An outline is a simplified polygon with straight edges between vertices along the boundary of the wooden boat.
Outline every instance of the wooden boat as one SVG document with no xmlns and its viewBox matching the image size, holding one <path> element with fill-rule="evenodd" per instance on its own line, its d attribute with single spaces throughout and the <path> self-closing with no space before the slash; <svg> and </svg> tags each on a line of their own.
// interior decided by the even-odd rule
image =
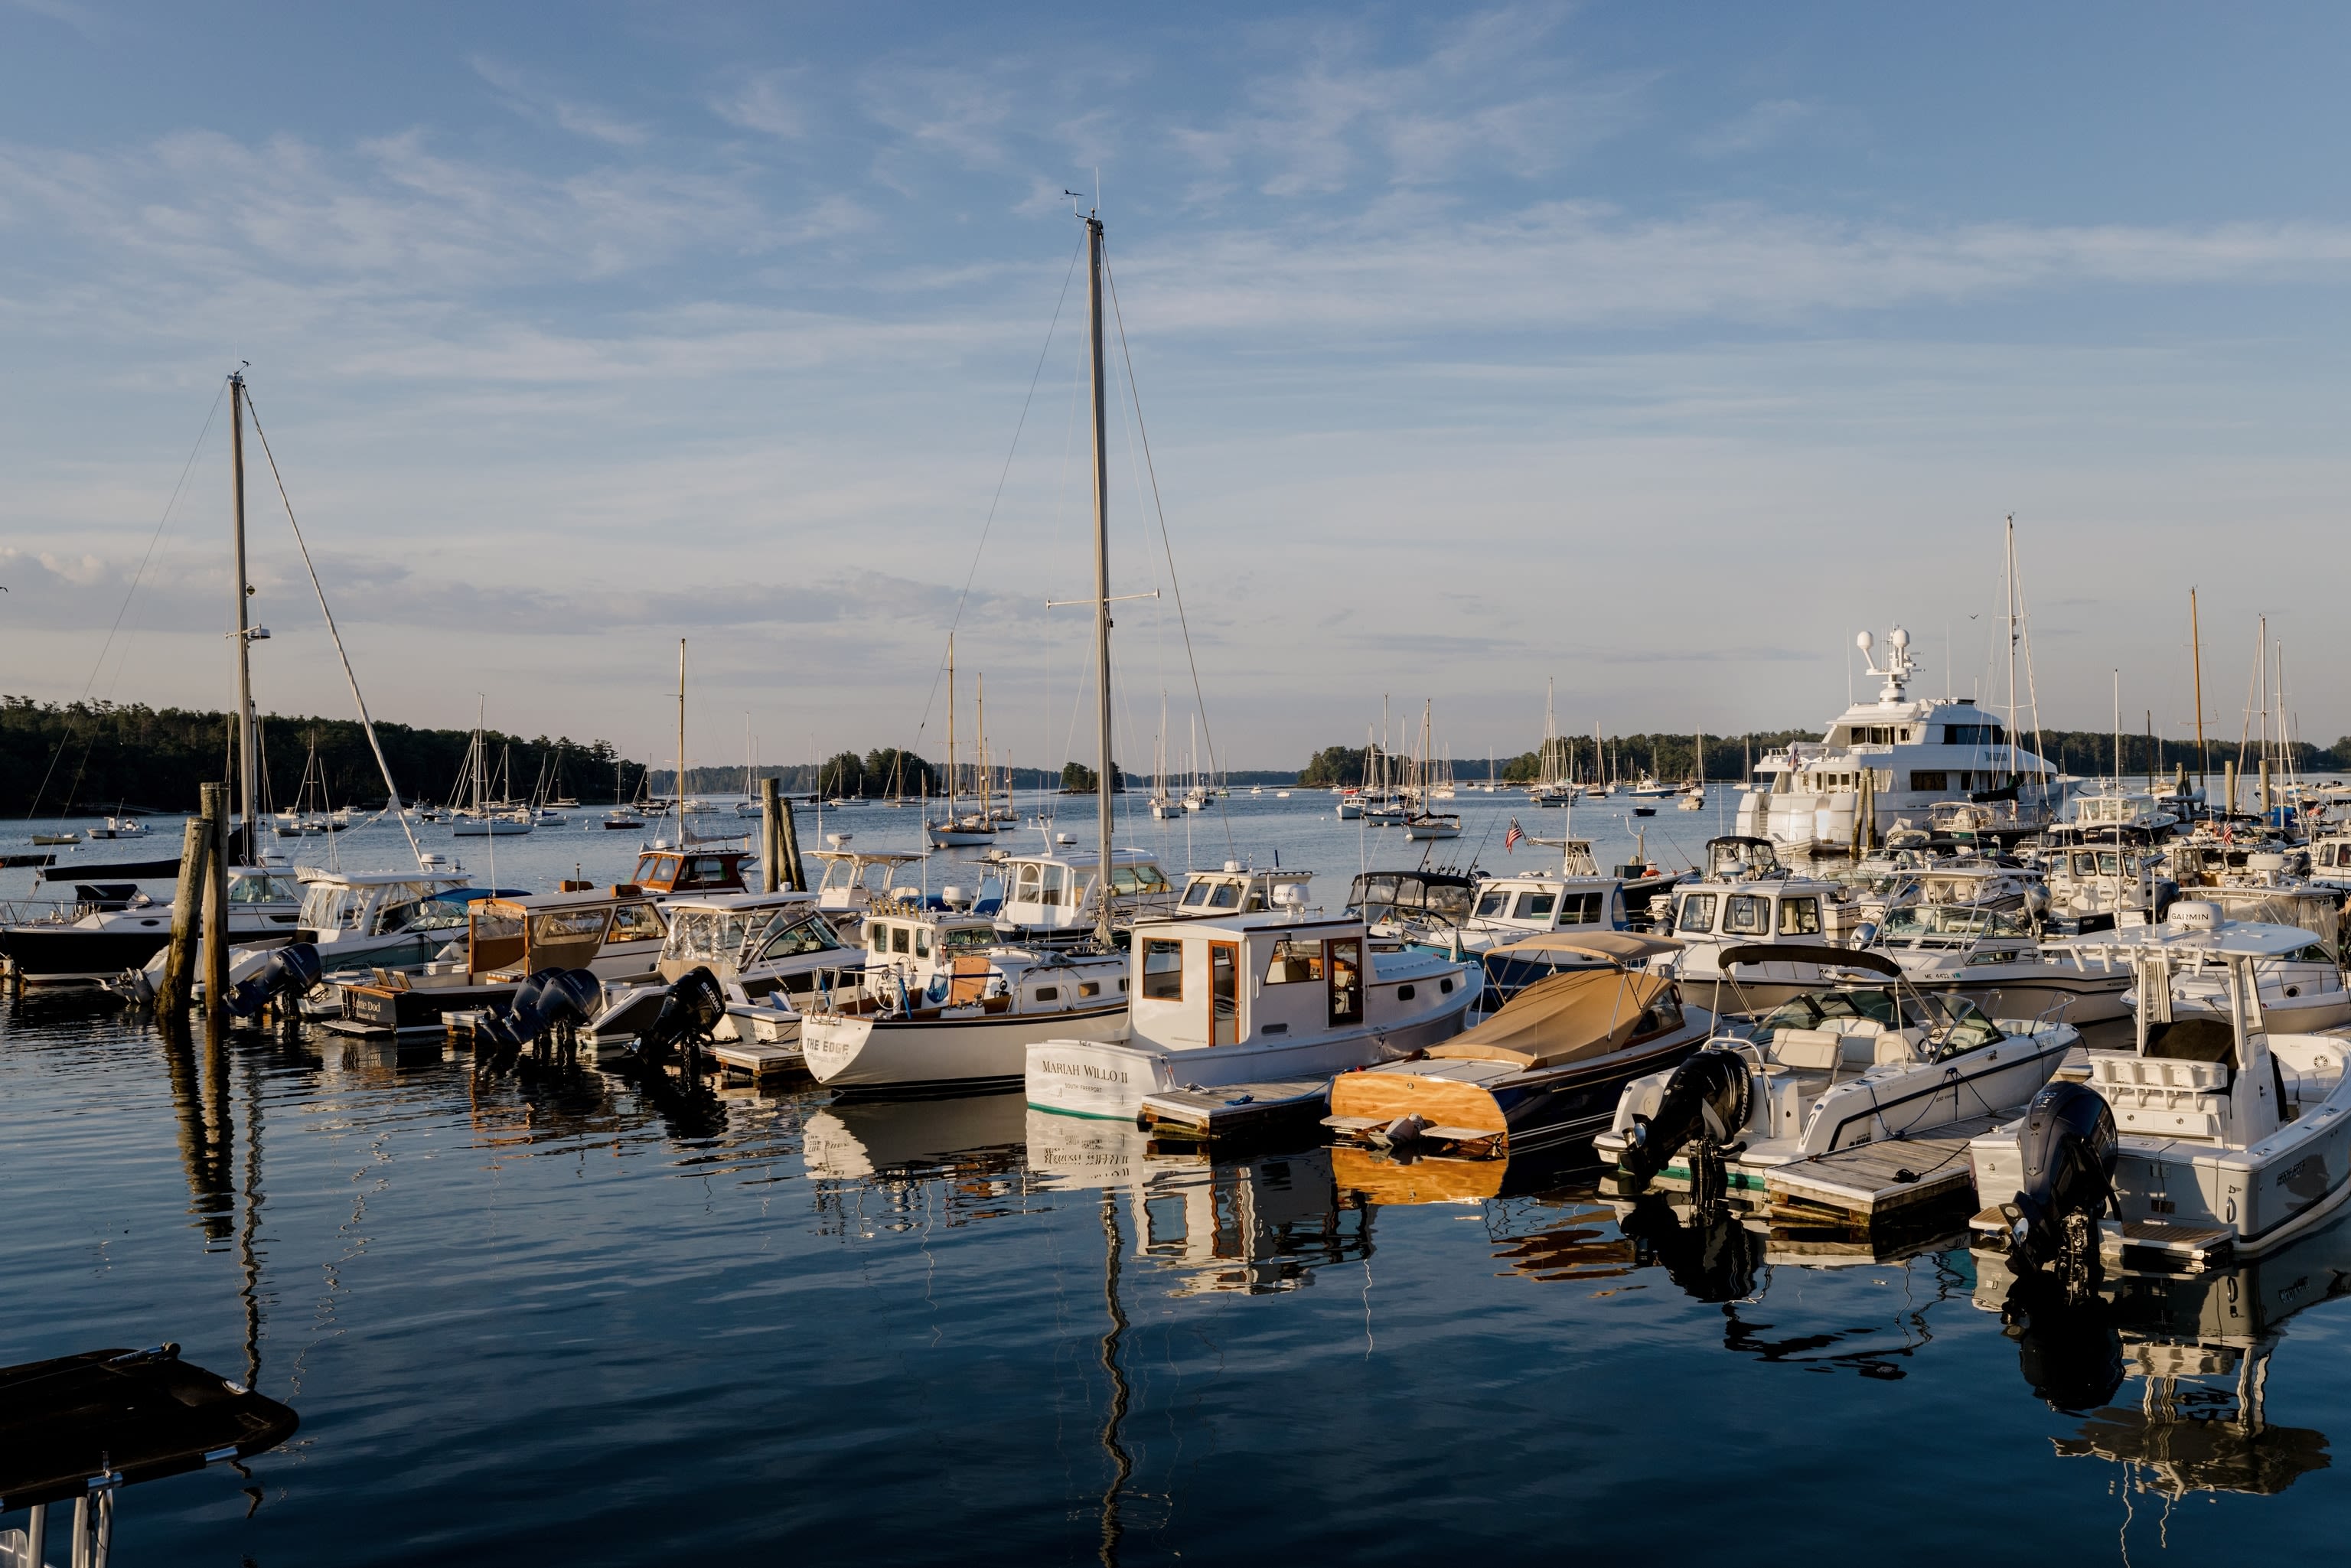
<svg viewBox="0 0 2351 1568">
<path fill-rule="evenodd" d="M 650 974 L 665 936 L 665 924 L 646 890 L 629 883 L 604 889 L 479 900 L 470 907 L 465 960 L 425 965 L 420 972 L 377 969 L 370 981 L 342 986 L 343 1017 L 329 1027 L 349 1033 L 400 1033 L 439 1030 L 449 1013 L 505 1005 L 530 974 L 548 968 L 584 968 L 602 978 L 637 977 Z"/>
<path fill-rule="evenodd" d="M 1329 1127 L 1345 1141 L 1368 1144 L 1417 1144 L 1483 1156 L 1502 1156 L 1584 1138 L 1606 1126 L 1627 1083 L 1646 1074 L 1670 1070 L 1707 1040 L 1714 1024 L 1709 1012 L 1683 1006 L 1669 967 L 1648 967 L 1679 951 L 1677 942 L 1629 933 L 1596 932 L 1540 939 L 1547 954 L 1573 953 L 1584 961 L 1527 986 L 1477 1028 L 1405 1060 L 1341 1075 L 1332 1083 Z"/>
</svg>

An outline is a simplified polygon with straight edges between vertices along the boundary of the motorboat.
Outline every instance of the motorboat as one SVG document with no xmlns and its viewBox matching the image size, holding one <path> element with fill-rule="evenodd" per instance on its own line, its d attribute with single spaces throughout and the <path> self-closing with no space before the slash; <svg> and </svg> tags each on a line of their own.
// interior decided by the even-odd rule
<svg viewBox="0 0 2351 1568">
<path fill-rule="evenodd" d="M 1131 1014 L 1112 1038 L 1051 1038 L 1028 1050 L 1024 1087 L 1030 1105 L 1086 1116 L 1134 1117 L 1144 1095 L 1157 1090 L 1316 1079 L 1408 1054 L 1457 1035 L 1482 985 L 1476 965 L 1421 948 L 1376 943 L 1360 914 L 1313 917 L 1294 904 L 1289 911 L 1139 923 L 1131 937 Z"/>
<path fill-rule="evenodd" d="M 2265 1021 L 2283 1034 L 2311 1033 L 2351 1023 L 2351 991 L 2346 991 L 2344 971 L 2321 937 L 2301 925 L 2229 919 L 2218 904 L 2198 899 L 2173 904 L 2163 926 L 2136 926 L 2116 933 L 2100 950 L 2127 954 L 2134 943 L 2159 939 L 2171 956 L 2168 1009 L 2174 1016 L 2229 1017 L 2227 954 L 2248 956 Z M 2134 988 L 2121 998 L 2133 1008 L 2142 1005 L 2142 995 Z"/>
<path fill-rule="evenodd" d="M 1719 1025 L 1717 1037 L 1679 1066 L 1628 1083 L 1606 1130 L 1594 1139 L 1595 1153 L 1616 1166 L 1615 1186 L 1628 1196 L 1659 1182 L 1705 1187 L 1719 1181 L 1726 1193 L 1760 1193 L 1772 1169 L 1868 1143 L 1921 1135 L 1975 1118 L 2011 1113 L 2039 1092 L 2082 1036 L 2074 1026 L 2045 1019 L 1989 1018 L 1967 998 L 1925 992 L 1909 984 L 1898 965 L 1883 954 L 1818 949 L 1808 961 L 1853 977 L 1792 995 L 1742 1034 Z M 1732 948 L 1719 956 L 1723 970 L 1780 958 L 1774 947 Z"/>
<path fill-rule="evenodd" d="M 601 980 L 644 977 L 651 972 L 667 935 L 661 913 L 645 888 L 622 883 L 613 887 L 475 900 L 468 908 L 464 957 L 429 962 L 418 971 L 381 969 L 364 981 L 341 986 L 342 1017 L 328 1026 L 346 1033 L 400 1034 L 441 1030 L 449 1013 L 500 1007 L 511 1001 L 529 977 L 547 969 L 585 969 Z"/>
<path fill-rule="evenodd" d="M 688 842 L 683 848 L 660 846 L 642 851 L 630 881 L 636 888 L 659 899 L 748 891 L 744 873 L 745 865 L 757 858 L 747 850 L 718 844 Z"/>
<path fill-rule="evenodd" d="M 1873 947 L 1897 962 L 1908 982 L 1923 990 L 1964 997 L 1994 1017 L 2049 1017 L 2078 1027 L 2126 1018 L 2126 993 L 2130 982 L 2130 969 L 2094 945 L 2041 939 L 2032 921 L 2022 915 L 1957 904 L 1918 904 L 1894 910 L 1878 929 Z"/>
<path fill-rule="evenodd" d="M 1313 872 L 1259 867 L 1237 860 L 1226 862 L 1220 868 L 1189 872 L 1174 904 L 1173 913 L 1187 915 L 1219 915 L 1230 913 L 1255 913 L 1304 904 Z"/>
<path fill-rule="evenodd" d="M 1411 870 L 1362 872 L 1353 879 L 1345 907 L 1348 913 L 1361 917 L 1375 937 L 1418 942 L 1450 942 L 1475 907 L 1478 879 L 1459 873 Z"/>
<path fill-rule="evenodd" d="M 1586 840 L 1563 841 L 1561 870 L 1554 872 L 1531 872 L 1492 877 L 1477 885 L 1474 903 L 1458 925 L 1463 948 L 1477 951 L 1541 934 L 1571 930 L 1625 930 L 1629 914 L 1621 878 L 1602 875 Z"/>
<path fill-rule="evenodd" d="M 862 942 L 860 932 L 867 912 L 873 904 L 905 898 L 920 898 L 919 890 L 898 888 L 898 875 L 904 867 L 921 864 L 924 855 L 901 852 L 851 851 L 845 847 L 850 835 L 837 834 L 834 848 L 806 852 L 806 858 L 819 862 L 823 868 L 815 889 L 820 907 L 846 938 Z"/>
<path fill-rule="evenodd" d="M 1733 834 L 1708 841 L 1706 867 L 1696 879 L 1674 886 L 1669 906 L 1671 934 L 1686 946 L 1680 968 L 1686 991 L 1694 997 L 1724 976 L 1720 955 L 1777 943 L 1789 948 L 1788 958 L 1761 964 L 1741 977 L 1736 995 L 1708 1001 L 1716 1013 L 1768 1010 L 1825 982 L 1825 971 L 1803 956 L 1843 942 L 1858 930 L 1862 907 L 1850 885 L 1827 878 L 1799 874 L 1782 862 L 1771 840 Z"/>
<path fill-rule="evenodd" d="M 806 1009 L 799 1034 L 804 1063 L 816 1081 L 838 1091 L 868 1095 L 986 1093 L 1019 1086 L 1031 1042 L 1072 1034 L 1112 1033 L 1123 1030 L 1127 1007 L 1127 961 L 1123 954 L 1003 945 L 992 917 L 971 910 L 908 901 L 875 904 L 866 914 L 864 966 L 858 985 L 821 996 Z"/>
<path fill-rule="evenodd" d="M 474 888 L 464 872 L 345 873 L 302 867 L 295 874 L 302 897 L 292 939 L 315 946 L 325 984 L 303 1003 L 306 1015 L 340 1017 L 340 985 L 395 970 L 419 970 L 465 941 L 470 904 L 498 890 Z M 235 985 L 260 972 L 273 947 L 233 947 L 228 979 Z M 161 955 L 147 968 L 150 987 L 161 983 Z"/>
<path fill-rule="evenodd" d="M 2026 836 L 2053 819 L 2066 789 L 2055 768 L 2015 743 L 2006 726 L 1967 697 L 1915 700 L 1908 694 L 1917 668 L 1907 632 L 1896 626 L 1888 633 L 1882 668 L 1869 632 L 1855 637 L 1870 673 L 1883 682 L 1876 702 L 1855 704 L 1832 722 L 1819 741 L 1771 751 L 1756 762 L 1754 772 L 1769 785 L 1745 794 L 1738 809 L 1736 831 L 1801 852 L 1874 842 L 1876 821 L 1905 812 L 1920 815 L 1959 790 L 1972 802 L 1999 805 L 2001 810 L 1983 831 L 2005 838 Z"/>
<path fill-rule="evenodd" d="M 1501 1158 L 1587 1137 L 1608 1124 L 1625 1086 L 1635 1078 L 1672 1069 L 1709 1038 L 1714 1019 L 1705 1009 L 1683 1005 L 1669 963 L 1680 944 L 1654 936 L 1598 931 L 1548 939 L 1550 949 L 1586 960 L 1528 985 L 1473 1029 L 1407 1059 L 1341 1074 L 1332 1082 L 1327 1126 L 1347 1142 Z"/>
<path fill-rule="evenodd" d="M 2132 963 L 2140 998 L 2132 1050 L 2091 1050 L 2085 1071 L 2035 1097 L 2024 1114 L 1970 1140 L 1979 1197 L 1994 1202 L 1970 1226 L 1976 1249 L 2005 1257 L 2022 1273 L 2052 1266 L 2073 1278 L 2097 1260 L 2155 1254 L 2191 1270 L 2276 1249 L 2325 1222 L 2351 1190 L 2351 1080 L 2344 1072 L 2346 1040 L 2334 1035 L 2270 1033 L 2256 977 L 2258 963 L 2273 955 L 2257 931 L 2147 926 L 2116 934 L 2114 947 Z M 2178 978 L 2217 965 L 2227 998 L 2220 1013 L 2172 1007 Z"/>
<path fill-rule="evenodd" d="M 132 883 L 75 883 L 70 901 L 15 904 L 5 907 L 16 917 L 0 925 L 0 956 L 8 959 L 16 977 L 26 986 L 99 985 L 144 967 L 170 944 L 173 903 L 152 899 Z M 227 897 L 230 944 L 283 944 L 295 936 L 303 894 L 283 866 L 237 865 L 228 869 Z"/>
<path fill-rule="evenodd" d="M 801 1015 L 839 971 L 864 965 L 863 949 L 845 946 L 812 893 L 778 892 L 678 898 L 664 906 L 667 931 L 650 979 L 605 986 L 602 1007 L 580 1036 L 601 1052 L 632 1043 L 654 1024 L 674 987 L 697 969 L 708 972 L 727 1002 L 727 1018 L 714 1035 L 797 1047 Z"/>
<path fill-rule="evenodd" d="M 1416 841 L 1435 841 L 1459 838 L 1462 829 L 1462 818 L 1455 813 L 1420 811 L 1405 815 L 1401 823 L 1406 839 Z"/>
<path fill-rule="evenodd" d="M 133 817 L 116 815 L 105 818 L 100 823 L 87 830 L 87 835 L 91 841 L 119 840 L 146 837 L 151 832 L 146 824 Z"/>
</svg>

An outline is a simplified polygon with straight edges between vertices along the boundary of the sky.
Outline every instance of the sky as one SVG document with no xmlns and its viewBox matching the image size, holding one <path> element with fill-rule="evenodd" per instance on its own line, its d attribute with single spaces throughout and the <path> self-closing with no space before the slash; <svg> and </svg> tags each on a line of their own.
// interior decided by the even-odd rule
<svg viewBox="0 0 2351 1568">
<path fill-rule="evenodd" d="M 1867 681 L 1854 634 L 1909 628 L 1924 691 L 2005 696 L 2002 520 L 2014 516 L 2041 720 L 2101 727 L 2195 730 L 2189 591 L 2198 589 L 2206 726 L 2240 732 L 2264 615 L 2295 734 L 2324 745 L 2351 727 L 2336 564 L 2346 495 L 2351 12 L 2327 5 L 1189 7 L 644 5 L 315 6 L 0 1 L 0 693 L 220 708 L 232 699 L 228 372 L 246 365 L 255 410 L 373 713 L 407 722 L 609 738 L 640 758 L 674 753 L 677 640 L 688 640 L 689 760 L 778 762 L 891 744 L 944 754 L 946 642 L 954 630 L 963 745 L 983 676 L 993 752 L 1022 767 L 1091 756 L 1089 612 L 1092 557 L 1081 208 L 1100 205 L 1111 262 L 1111 576 L 1114 607 L 1119 758 L 1147 766 L 1164 705 L 1178 760 L 1197 714 L 1226 766 L 1289 768 L 1392 718 L 1457 758 L 1531 748 L 1551 702 L 1562 732 L 1823 727 Z M 256 700 L 274 712 L 352 711 L 267 463 L 247 429 Z"/>
</svg>

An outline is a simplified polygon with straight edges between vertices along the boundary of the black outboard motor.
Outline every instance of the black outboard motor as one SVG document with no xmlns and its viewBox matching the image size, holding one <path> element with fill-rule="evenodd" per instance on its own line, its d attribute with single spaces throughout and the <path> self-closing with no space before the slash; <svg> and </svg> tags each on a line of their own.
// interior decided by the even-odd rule
<svg viewBox="0 0 2351 1568">
<path fill-rule="evenodd" d="M 2011 1223 L 2010 1251 L 2011 1266 L 2021 1273 L 2063 1259 L 2077 1263 L 2095 1256 L 2095 1228 L 2111 1203 L 2119 1214 L 2112 1180 L 2118 1153 L 2117 1134 L 2110 1106 L 2086 1085 L 2071 1082 L 2048 1084 L 2028 1104 L 2020 1140 L 2023 1162 L 2023 1186 L 2002 1209 Z"/>
<path fill-rule="evenodd" d="M 1653 1194 L 1643 1196 L 1619 1221 L 1619 1232 L 1635 1244 L 1635 1264 L 1663 1265 L 1670 1281 L 1698 1301 L 1712 1303 L 1740 1301 L 1752 1294 L 1762 1253 L 1762 1239 L 1729 1214 L 1694 1214 L 1686 1226 L 1664 1200 Z"/>
<path fill-rule="evenodd" d="M 1684 1145 L 1696 1141 L 1700 1146 L 1692 1168 L 1693 1190 L 1701 1200 L 1718 1195 L 1724 1177 L 1720 1157 L 1742 1150 L 1744 1145 L 1725 1144 L 1735 1130 L 1745 1125 L 1751 1105 L 1751 1088 L 1746 1061 L 1730 1051 L 1702 1050 L 1685 1060 L 1668 1080 L 1656 1113 L 1650 1116 L 1636 1115 L 1618 1166 L 1635 1195 L 1643 1190 Z"/>
<path fill-rule="evenodd" d="M 705 1040 L 726 1012 L 726 997 L 709 967 L 697 966 L 674 983 L 664 998 L 659 1012 L 640 1040 L 640 1051 L 644 1061 L 658 1063 L 673 1051 Z"/>
<path fill-rule="evenodd" d="M 274 950 L 260 970 L 233 988 L 225 1000 L 227 1010 L 234 1017 L 246 1018 L 258 1015 L 268 1003 L 282 997 L 298 999 L 308 994 L 322 979 L 323 968 L 317 947 L 309 943 L 295 943 Z"/>
<path fill-rule="evenodd" d="M 488 1051 L 477 1055 L 477 1072 L 498 1073 L 513 1068 L 523 1051 L 553 1033 L 561 1058 L 568 1062 L 573 1056 L 573 1030 L 593 1016 L 601 1000 L 601 985 L 590 970 L 550 968 L 528 976 L 506 1010 L 486 1017 L 480 1028 L 490 1042 Z"/>
</svg>

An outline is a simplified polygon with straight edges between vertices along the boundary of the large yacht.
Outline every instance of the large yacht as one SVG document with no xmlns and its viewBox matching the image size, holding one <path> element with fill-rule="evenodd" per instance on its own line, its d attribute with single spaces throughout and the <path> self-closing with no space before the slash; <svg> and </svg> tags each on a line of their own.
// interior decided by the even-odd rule
<svg viewBox="0 0 2351 1568">
<path fill-rule="evenodd" d="M 1853 848 L 1858 834 L 1878 837 L 1904 812 L 1924 817 L 1932 806 L 1959 798 L 1995 808 L 1991 831 L 2004 837 L 2021 836 L 2046 826 L 2065 797 L 2058 771 L 2012 741 L 2005 726 L 1970 698 L 1912 699 L 1907 691 L 1917 668 L 1907 632 L 1896 626 L 1889 632 L 1882 668 L 1867 631 L 1855 637 L 1871 674 L 1884 681 L 1876 702 L 1855 704 L 1836 719 L 1819 741 L 1769 753 L 1754 765 L 1761 783 L 1746 793 L 1738 807 L 1737 831 L 1798 851 Z"/>
</svg>

